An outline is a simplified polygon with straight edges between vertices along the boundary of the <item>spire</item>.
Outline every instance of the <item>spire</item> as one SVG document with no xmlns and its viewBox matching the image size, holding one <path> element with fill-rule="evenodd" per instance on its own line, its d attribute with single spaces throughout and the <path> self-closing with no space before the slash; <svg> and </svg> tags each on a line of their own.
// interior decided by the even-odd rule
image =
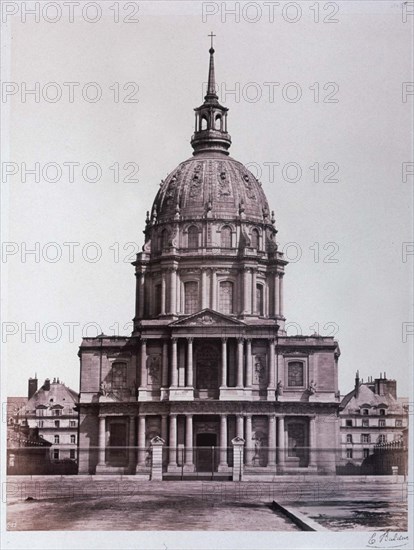
<svg viewBox="0 0 414 550">
<path fill-rule="evenodd" d="M 214 57 L 213 39 L 215 35 L 211 32 L 209 36 L 211 40 L 208 80 L 207 91 L 203 105 L 195 109 L 195 131 L 191 139 L 191 144 L 194 150 L 194 155 L 204 152 L 209 151 L 219 152 L 223 154 L 228 155 L 227 149 L 231 146 L 231 140 L 230 136 L 227 132 L 227 115 L 228 109 L 220 104 L 216 92 Z"/>
<path fill-rule="evenodd" d="M 209 50 L 210 56 L 209 69 L 208 80 L 207 93 L 205 97 L 206 102 L 211 101 L 216 102 L 218 101 L 218 97 L 216 93 L 215 75 L 214 64 L 214 55 L 215 51 L 213 45 L 213 39 L 216 35 L 215 36 L 211 31 L 210 35 L 211 41 L 211 46 Z"/>
</svg>

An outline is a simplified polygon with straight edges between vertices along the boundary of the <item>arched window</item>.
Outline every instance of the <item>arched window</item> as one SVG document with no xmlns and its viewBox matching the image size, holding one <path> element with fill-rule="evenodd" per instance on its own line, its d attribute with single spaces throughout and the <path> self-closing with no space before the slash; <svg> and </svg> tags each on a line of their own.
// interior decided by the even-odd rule
<svg viewBox="0 0 414 550">
<path fill-rule="evenodd" d="M 265 313 L 263 313 L 264 308 L 263 291 L 263 285 L 257 283 L 256 288 L 256 314 L 261 316 Z"/>
<path fill-rule="evenodd" d="M 198 243 L 199 235 L 198 228 L 195 226 L 190 226 L 188 229 L 188 248 L 198 248 Z"/>
<path fill-rule="evenodd" d="M 220 115 L 216 115 L 215 120 L 215 129 L 217 130 L 221 130 L 221 124 L 222 120 Z"/>
<path fill-rule="evenodd" d="M 184 285 L 184 314 L 192 314 L 197 312 L 198 310 L 199 297 L 198 294 L 198 282 L 186 282 Z"/>
<path fill-rule="evenodd" d="M 259 249 L 259 233 L 257 229 L 253 229 L 251 233 L 251 247 L 257 249 Z"/>
<path fill-rule="evenodd" d="M 201 130 L 207 130 L 207 119 L 204 115 L 201 120 Z"/>
<path fill-rule="evenodd" d="M 304 366 L 302 362 L 290 362 L 288 365 L 288 386 L 293 387 L 297 386 L 299 387 L 304 386 Z"/>
<path fill-rule="evenodd" d="M 159 250 L 161 251 L 168 246 L 168 231 L 167 229 L 163 229 L 159 237 Z"/>
<path fill-rule="evenodd" d="M 220 283 L 220 291 L 219 295 L 220 301 L 220 310 L 222 313 L 229 314 L 233 313 L 233 283 L 229 281 L 225 281 Z"/>
<path fill-rule="evenodd" d="M 221 229 L 221 247 L 226 248 L 231 248 L 232 244 L 232 232 L 230 226 L 226 226 Z"/>
</svg>

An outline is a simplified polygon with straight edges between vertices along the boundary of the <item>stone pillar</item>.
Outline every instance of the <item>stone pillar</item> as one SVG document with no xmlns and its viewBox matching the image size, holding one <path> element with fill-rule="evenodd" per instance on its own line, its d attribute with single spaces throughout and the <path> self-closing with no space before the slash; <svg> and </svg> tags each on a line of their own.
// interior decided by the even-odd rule
<svg viewBox="0 0 414 550">
<path fill-rule="evenodd" d="M 214 310 L 217 310 L 217 277 L 216 272 L 213 268 L 212 270 L 211 281 L 211 296 L 212 304 L 211 308 Z"/>
<path fill-rule="evenodd" d="M 162 352 L 162 387 L 168 387 L 168 341 L 164 339 L 163 343 Z"/>
<path fill-rule="evenodd" d="M 316 422 L 315 417 L 310 417 L 309 420 L 309 466 L 316 467 L 317 460 L 316 435 Z"/>
<path fill-rule="evenodd" d="M 175 313 L 177 313 L 177 314 L 182 312 L 181 307 L 181 287 L 180 274 L 177 269 L 176 278 L 176 304 Z"/>
<path fill-rule="evenodd" d="M 161 314 L 165 316 L 166 310 L 166 273 L 162 271 L 161 282 Z"/>
<path fill-rule="evenodd" d="M 141 340 L 141 388 L 147 388 L 147 364 L 146 366 L 147 360 L 146 340 L 145 338 Z"/>
<path fill-rule="evenodd" d="M 226 389 L 227 385 L 227 338 L 222 338 L 222 358 L 221 379 L 221 387 Z"/>
<path fill-rule="evenodd" d="M 227 417 L 225 413 L 220 416 L 220 457 L 219 470 L 227 469 L 228 465 L 227 460 Z"/>
<path fill-rule="evenodd" d="M 187 470 L 194 471 L 193 458 L 193 418 L 192 414 L 186 415 L 185 438 L 185 467 Z"/>
<path fill-rule="evenodd" d="M 279 293 L 279 279 L 278 274 L 277 272 L 274 276 L 274 316 L 277 316 L 279 313 L 279 300 L 280 302 Z"/>
<path fill-rule="evenodd" d="M 145 456 L 146 452 L 145 445 L 145 440 L 146 432 L 145 434 L 146 424 L 146 419 L 145 415 L 138 415 L 138 435 L 137 439 L 138 443 L 138 466 L 143 467 L 145 466 Z"/>
<path fill-rule="evenodd" d="M 243 438 L 237 437 L 232 440 L 233 450 L 233 474 L 232 481 L 243 481 L 244 473 L 244 459 L 243 455 L 244 447 L 245 442 Z"/>
<path fill-rule="evenodd" d="M 243 274 L 243 312 L 246 314 L 250 313 L 249 294 L 249 269 L 245 268 Z"/>
<path fill-rule="evenodd" d="M 246 342 L 246 387 L 251 388 L 252 384 L 252 366 L 253 368 L 252 361 L 252 344 L 251 339 L 247 339 Z"/>
<path fill-rule="evenodd" d="M 236 420 L 236 429 L 237 437 L 244 438 L 244 419 L 243 415 L 239 414 L 241 415 L 237 415 Z"/>
<path fill-rule="evenodd" d="M 151 481 L 162 481 L 162 473 L 163 475 L 162 468 L 163 446 L 165 442 L 161 437 L 155 436 L 151 441 L 151 451 L 152 455 L 151 466 Z"/>
<path fill-rule="evenodd" d="M 268 355 L 269 353 L 269 376 L 268 385 L 269 389 L 274 390 L 275 390 L 276 386 L 275 379 L 275 341 L 271 338 L 269 341 Z"/>
<path fill-rule="evenodd" d="M 136 298 L 135 307 L 135 317 L 138 318 L 140 317 L 139 312 L 140 314 L 140 287 L 141 283 L 142 273 L 138 272 L 135 272 L 136 282 L 136 289 L 135 300 Z"/>
<path fill-rule="evenodd" d="M 236 383 L 237 388 L 242 388 L 243 386 L 243 366 L 244 368 L 243 362 L 244 364 L 243 357 L 243 338 L 238 338 L 237 369 L 237 385 Z"/>
<path fill-rule="evenodd" d="M 205 309 L 207 306 L 207 270 L 202 268 L 201 273 L 201 309 Z"/>
<path fill-rule="evenodd" d="M 135 468 L 135 417 L 131 415 L 129 418 L 129 428 L 128 451 L 128 468 L 129 472 L 134 472 Z"/>
<path fill-rule="evenodd" d="M 178 378 L 177 357 L 177 341 L 176 337 L 171 339 L 172 345 L 172 350 L 171 371 L 171 386 L 175 388 L 176 387 L 178 386 Z"/>
<path fill-rule="evenodd" d="M 161 437 L 165 442 L 167 439 L 167 424 L 168 416 L 164 414 L 161 417 Z"/>
<path fill-rule="evenodd" d="M 177 414 L 170 414 L 170 422 L 169 445 L 169 460 L 168 469 L 175 469 L 177 466 Z"/>
<path fill-rule="evenodd" d="M 276 464 L 276 418 L 274 414 L 270 414 L 268 418 L 268 448 L 269 446 L 268 455 L 268 467 L 274 468 Z"/>
<path fill-rule="evenodd" d="M 279 313 L 282 317 L 284 313 L 283 296 L 283 275 L 281 272 L 279 279 Z"/>
<path fill-rule="evenodd" d="M 99 457 L 98 466 L 105 466 L 105 461 L 106 441 L 106 417 L 104 416 L 99 416 Z"/>
<path fill-rule="evenodd" d="M 142 318 L 144 315 L 144 305 L 145 295 L 144 291 L 145 283 L 145 273 L 140 273 L 142 274 L 136 274 L 141 276 L 138 277 L 139 284 L 138 291 L 139 298 L 138 299 L 138 310 L 137 314 L 138 318 Z"/>
<path fill-rule="evenodd" d="M 252 312 L 255 316 L 258 313 L 257 304 L 256 281 L 256 270 L 253 269 L 252 272 L 252 291 L 251 289 L 252 295 Z"/>
<path fill-rule="evenodd" d="M 175 266 L 174 268 L 171 268 L 170 290 L 170 305 L 169 309 L 171 314 L 175 315 L 177 311 L 176 294 L 176 276 L 177 274 Z"/>
<path fill-rule="evenodd" d="M 252 462 L 253 452 L 252 429 L 252 415 L 247 413 L 246 418 L 246 444 L 245 457 L 246 455 L 245 461 L 246 465 L 250 465 Z"/>
<path fill-rule="evenodd" d="M 187 386 L 191 388 L 193 387 L 193 338 L 189 337 L 191 338 L 187 338 Z"/>
<path fill-rule="evenodd" d="M 280 469 L 283 469 L 285 464 L 285 435 L 284 422 L 284 418 L 285 417 L 282 416 L 278 417 L 278 465 Z"/>
</svg>

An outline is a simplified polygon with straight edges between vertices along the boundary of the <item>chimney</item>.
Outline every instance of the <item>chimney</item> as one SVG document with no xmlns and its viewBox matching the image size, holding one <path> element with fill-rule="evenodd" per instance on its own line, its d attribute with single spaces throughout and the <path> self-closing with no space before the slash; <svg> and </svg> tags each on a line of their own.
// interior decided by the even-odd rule
<svg viewBox="0 0 414 550">
<path fill-rule="evenodd" d="M 30 399 L 36 392 L 38 388 L 38 382 L 37 377 L 33 378 L 30 377 L 28 381 L 28 399 Z"/>
<path fill-rule="evenodd" d="M 45 381 L 43 385 L 43 389 L 46 391 L 49 391 L 50 389 L 50 379 L 48 378 L 46 379 L 45 380 Z"/>
<path fill-rule="evenodd" d="M 359 370 L 356 371 L 355 384 L 355 395 L 357 398 L 359 391 L 360 380 L 359 377 Z"/>
</svg>

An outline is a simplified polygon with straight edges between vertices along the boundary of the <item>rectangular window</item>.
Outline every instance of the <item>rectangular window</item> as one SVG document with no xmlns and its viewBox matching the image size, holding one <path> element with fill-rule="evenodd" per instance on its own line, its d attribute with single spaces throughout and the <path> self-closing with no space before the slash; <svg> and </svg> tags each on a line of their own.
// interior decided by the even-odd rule
<svg viewBox="0 0 414 550">
<path fill-rule="evenodd" d="M 198 291 L 198 282 L 188 282 L 184 284 L 184 314 L 192 314 L 198 312 L 198 304 L 199 300 Z"/>
<path fill-rule="evenodd" d="M 60 422 L 61 421 L 58 420 L 54 421 L 54 424 L 56 428 L 59 428 L 60 426 Z"/>
<path fill-rule="evenodd" d="M 71 435 L 70 438 L 71 445 L 72 444 L 76 444 L 76 437 L 75 435 Z"/>
<path fill-rule="evenodd" d="M 379 443 L 386 443 L 387 439 L 386 435 L 384 434 L 380 435 L 379 434 L 377 441 Z"/>
<path fill-rule="evenodd" d="M 44 422 L 45 421 L 42 420 L 38 421 L 38 426 L 39 428 L 43 428 L 44 424 Z"/>
<path fill-rule="evenodd" d="M 293 387 L 300 387 L 304 386 L 304 367 L 302 362 L 290 362 L 288 365 L 288 386 Z"/>
<path fill-rule="evenodd" d="M 361 443 L 370 443 L 370 434 L 361 434 Z"/>
<path fill-rule="evenodd" d="M 348 427 L 352 427 L 352 420 L 346 420 L 346 426 Z"/>
<path fill-rule="evenodd" d="M 363 457 L 365 458 L 369 457 L 370 452 L 368 448 L 364 448 L 363 451 Z"/>
<path fill-rule="evenodd" d="M 61 410 L 59 409 L 54 409 L 52 412 L 53 415 L 56 416 L 61 416 Z"/>
<path fill-rule="evenodd" d="M 348 443 L 352 443 L 352 434 L 347 434 L 346 438 L 346 442 Z"/>
<path fill-rule="evenodd" d="M 353 457 L 353 450 L 351 449 L 347 449 L 346 452 L 346 457 L 350 459 L 354 458 Z"/>
<path fill-rule="evenodd" d="M 75 449 L 71 449 L 70 452 L 70 459 L 76 459 L 76 453 Z"/>
<path fill-rule="evenodd" d="M 72 427 L 76 427 L 76 421 L 71 420 L 70 422 L 69 420 L 69 426 Z"/>
<path fill-rule="evenodd" d="M 362 426 L 365 427 L 369 427 L 369 419 L 362 419 Z"/>
<path fill-rule="evenodd" d="M 383 419 L 379 419 L 379 427 L 385 427 L 386 423 L 385 425 L 385 420 Z"/>
<path fill-rule="evenodd" d="M 59 444 L 60 443 L 60 439 L 59 435 L 54 435 L 54 442 L 55 444 Z"/>
<path fill-rule="evenodd" d="M 112 389 L 121 389 L 126 387 L 127 383 L 127 365 L 124 363 L 114 363 L 112 367 Z"/>
<path fill-rule="evenodd" d="M 396 427 L 402 427 L 403 424 L 401 419 L 396 419 L 395 423 Z"/>
<path fill-rule="evenodd" d="M 56 448 L 53 452 L 53 459 L 58 460 L 59 458 L 59 450 L 57 449 Z"/>
<path fill-rule="evenodd" d="M 229 281 L 225 281 L 220 283 L 220 287 L 219 302 L 220 312 L 227 314 L 233 314 L 233 283 Z"/>
</svg>

